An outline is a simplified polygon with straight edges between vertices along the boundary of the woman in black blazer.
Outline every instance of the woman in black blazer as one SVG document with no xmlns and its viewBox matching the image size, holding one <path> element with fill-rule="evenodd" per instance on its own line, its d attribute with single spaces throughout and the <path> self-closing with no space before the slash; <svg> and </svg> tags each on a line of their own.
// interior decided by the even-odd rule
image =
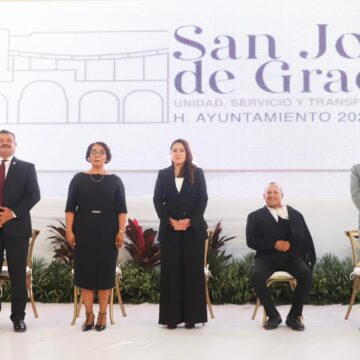
<svg viewBox="0 0 360 360">
<path fill-rule="evenodd" d="M 207 227 L 204 216 L 208 198 L 203 170 L 197 167 L 192 163 L 193 157 L 188 143 L 182 139 L 177 139 L 171 145 L 171 153 L 172 165 L 160 171 L 156 182 L 153 201 L 160 223 L 158 239 L 161 245 L 160 309 L 159 324 L 167 325 L 168 329 L 175 329 L 179 323 L 185 323 L 185 328 L 194 328 L 196 323 L 205 323 L 207 319 L 205 292 L 204 265 L 204 244 L 207 237 Z"/>
</svg>

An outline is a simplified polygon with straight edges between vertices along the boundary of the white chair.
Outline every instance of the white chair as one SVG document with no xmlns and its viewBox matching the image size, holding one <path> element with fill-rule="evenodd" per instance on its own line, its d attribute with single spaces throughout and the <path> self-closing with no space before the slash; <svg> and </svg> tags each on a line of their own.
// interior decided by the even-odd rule
<svg viewBox="0 0 360 360">
<path fill-rule="evenodd" d="M 116 293 L 117 298 L 120 306 L 121 312 L 123 317 L 127 317 L 121 294 L 122 271 L 119 265 L 115 269 L 115 287 L 111 291 L 109 299 L 109 308 L 110 318 L 111 324 L 115 324 L 114 316 L 113 314 L 114 294 Z M 76 321 L 80 314 L 81 308 L 83 301 L 81 293 L 81 288 L 74 285 L 74 310 L 71 325 L 74 325 Z M 115 288 L 115 293 L 114 291 Z"/>
<path fill-rule="evenodd" d="M 345 231 L 346 236 L 349 238 L 351 246 L 353 259 L 354 271 L 352 274 L 353 280 L 353 288 L 351 297 L 347 312 L 345 316 L 346 321 L 349 317 L 357 294 L 360 290 L 360 264 L 358 254 L 360 250 L 359 235 L 359 230 L 351 230 L 349 231 Z"/>
<path fill-rule="evenodd" d="M 212 277 L 211 273 L 209 269 L 209 265 L 207 261 L 208 250 L 209 246 L 209 239 L 211 239 L 212 234 L 212 230 L 208 230 L 208 237 L 205 242 L 205 247 L 204 264 L 205 282 L 206 300 L 208 308 L 209 311 L 212 319 L 214 319 L 214 315 L 208 289 L 208 282 L 211 277 Z"/>
<path fill-rule="evenodd" d="M 280 282 L 285 282 L 289 283 L 291 290 L 294 291 L 296 287 L 297 283 L 296 278 L 295 278 L 287 272 L 283 271 L 276 271 L 269 277 L 266 283 L 267 287 L 270 287 L 273 283 Z M 258 309 L 260 305 L 260 301 L 257 297 L 257 299 L 254 311 L 252 316 L 252 320 L 254 320 L 256 316 Z M 266 313 L 264 309 L 263 314 L 263 320 L 262 324 L 264 325 L 266 320 Z"/>
</svg>

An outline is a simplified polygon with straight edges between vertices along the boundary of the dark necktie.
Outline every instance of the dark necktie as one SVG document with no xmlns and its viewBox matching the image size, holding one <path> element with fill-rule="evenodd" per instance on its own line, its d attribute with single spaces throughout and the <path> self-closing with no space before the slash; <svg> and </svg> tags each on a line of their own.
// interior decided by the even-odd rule
<svg viewBox="0 0 360 360">
<path fill-rule="evenodd" d="M 8 160 L 3 160 L 1 161 L 0 170 L 0 205 L 3 206 L 3 194 L 5 179 L 5 162 Z"/>
</svg>

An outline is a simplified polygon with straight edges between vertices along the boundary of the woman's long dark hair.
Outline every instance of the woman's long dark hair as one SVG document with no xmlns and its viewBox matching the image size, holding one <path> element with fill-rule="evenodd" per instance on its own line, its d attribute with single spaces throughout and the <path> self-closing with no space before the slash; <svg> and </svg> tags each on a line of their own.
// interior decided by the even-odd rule
<svg viewBox="0 0 360 360">
<path fill-rule="evenodd" d="M 194 182 L 194 174 L 196 167 L 197 166 L 193 164 L 193 156 L 190 147 L 189 143 L 186 140 L 182 139 L 177 139 L 172 142 L 170 149 L 171 151 L 173 147 L 176 143 L 179 143 L 183 145 L 185 150 L 186 156 L 185 162 L 183 166 L 180 170 L 179 177 L 187 177 L 189 181 L 193 184 Z"/>
</svg>

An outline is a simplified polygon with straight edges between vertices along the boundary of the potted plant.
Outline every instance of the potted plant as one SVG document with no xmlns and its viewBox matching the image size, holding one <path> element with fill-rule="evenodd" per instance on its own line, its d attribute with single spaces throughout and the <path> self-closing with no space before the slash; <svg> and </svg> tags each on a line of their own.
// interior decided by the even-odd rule
<svg viewBox="0 0 360 360">
<path fill-rule="evenodd" d="M 127 249 L 135 263 L 146 270 L 150 271 L 160 264 L 160 247 L 159 243 L 155 242 L 157 232 L 151 228 L 147 229 L 143 231 L 136 218 L 132 219 L 134 220 L 128 219 L 128 224 L 126 227 L 126 234 L 125 249 Z"/>
</svg>

